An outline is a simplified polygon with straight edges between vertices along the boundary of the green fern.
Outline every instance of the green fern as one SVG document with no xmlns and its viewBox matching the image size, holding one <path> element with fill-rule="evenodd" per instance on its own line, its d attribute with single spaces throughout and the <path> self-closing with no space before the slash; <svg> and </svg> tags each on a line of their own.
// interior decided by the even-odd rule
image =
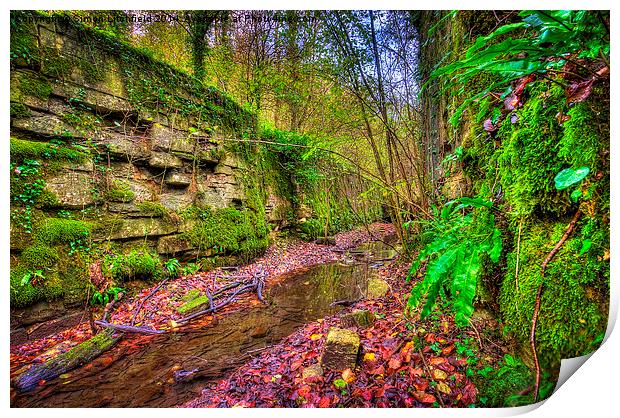
<svg viewBox="0 0 620 418">
<path fill-rule="evenodd" d="M 454 311 L 456 324 L 466 326 L 473 311 L 473 303 L 479 278 L 481 274 L 483 257 L 487 256 L 494 263 L 498 262 L 502 249 L 501 233 L 495 226 L 495 220 L 492 211 L 492 202 L 478 198 L 468 198 L 464 197 L 447 203 L 438 215 L 428 226 L 432 235 L 430 243 L 426 245 L 412 264 L 407 280 L 411 279 L 417 272 L 423 263 L 426 263 L 426 269 L 423 279 L 412 288 L 407 307 L 408 311 L 414 309 L 425 299 L 420 315 L 421 319 L 427 318 L 433 308 L 442 289 L 450 296 Z M 474 219 L 475 211 L 488 211 L 487 216 Z M 466 208 L 475 208 L 467 214 L 463 214 Z"/>
<path fill-rule="evenodd" d="M 465 99 L 450 118 L 452 124 L 457 124 L 462 113 L 468 105 L 485 97 L 491 92 L 503 90 L 511 81 L 530 74 L 539 74 L 544 76 L 557 71 L 562 71 L 571 54 L 577 54 L 576 58 L 608 62 L 610 53 L 609 31 L 605 23 L 608 18 L 607 12 L 595 11 L 572 11 L 568 10 L 548 11 L 538 11 L 526 10 L 519 12 L 522 21 L 503 25 L 487 36 L 478 37 L 471 47 L 467 50 L 464 58 L 436 69 L 425 84 L 423 89 L 436 79 L 441 79 L 445 82 L 442 91 L 449 91 L 452 95 L 465 93 L 468 82 L 481 73 L 501 76 L 499 81 L 487 85 L 485 89 Z"/>
</svg>

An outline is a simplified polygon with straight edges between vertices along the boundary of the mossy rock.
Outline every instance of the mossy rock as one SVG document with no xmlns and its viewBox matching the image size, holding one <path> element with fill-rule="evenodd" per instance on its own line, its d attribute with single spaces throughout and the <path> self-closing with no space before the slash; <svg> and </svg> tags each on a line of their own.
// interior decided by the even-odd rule
<svg viewBox="0 0 620 418">
<path fill-rule="evenodd" d="M 304 382 L 307 381 L 312 381 L 312 380 L 323 376 L 324 372 L 323 369 L 320 364 L 316 363 L 303 369 L 302 374 L 302 378 Z"/>
<path fill-rule="evenodd" d="M 377 278 L 370 278 L 368 281 L 367 293 L 366 297 L 369 299 L 375 299 L 383 297 L 386 295 L 389 289 L 389 284 L 385 280 Z"/>
<path fill-rule="evenodd" d="M 346 314 L 342 316 L 341 321 L 342 325 L 346 327 L 355 327 L 362 328 L 366 327 L 370 325 L 374 322 L 376 318 L 373 312 L 366 310 L 356 310 Z"/>
<path fill-rule="evenodd" d="M 198 311 L 208 307 L 209 305 L 209 298 L 205 295 L 201 295 L 203 296 L 198 296 L 182 305 L 177 308 L 177 312 L 183 315 Z"/>
<path fill-rule="evenodd" d="M 184 295 L 180 298 L 185 302 L 189 302 L 192 301 L 201 295 L 201 292 L 197 289 L 191 289 Z"/>
<path fill-rule="evenodd" d="M 360 346 L 360 338 L 358 334 L 350 330 L 332 327 L 329 331 L 321 360 L 321 366 L 328 369 L 336 371 L 341 371 L 349 368 L 351 369 L 355 368 Z"/>
</svg>

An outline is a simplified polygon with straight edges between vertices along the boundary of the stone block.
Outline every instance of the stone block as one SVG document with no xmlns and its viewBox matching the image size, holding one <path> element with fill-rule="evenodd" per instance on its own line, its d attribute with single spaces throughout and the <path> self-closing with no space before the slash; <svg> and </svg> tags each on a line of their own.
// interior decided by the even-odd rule
<svg viewBox="0 0 620 418">
<path fill-rule="evenodd" d="M 149 160 L 149 165 L 153 167 L 160 168 L 179 168 L 183 167 L 183 161 L 179 158 L 175 156 L 168 153 L 160 152 L 153 152 Z"/>
<path fill-rule="evenodd" d="M 94 187 L 92 176 L 88 172 L 74 171 L 63 171 L 57 176 L 47 179 L 45 189 L 56 195 L 59 205 L 71 209 L 80 209 L 94 204 L 96 201 L 92 191 Z"/>
<path fill-rule="evenodd" d="M 184 173 L 173 170 L 166 173 L 165 179 L 165 183 L 171 186 L 176 187 L 187 187 L 191 184 L 192 180 L 192 173 Z"/>
<path fill-rule="evenodd" d="M 385 280 L 377 278 L 372 278 L 368 279 L 367 296 L 368 299 L 375 299 L 380 298 L 386 295 L 389 289 L 389 284 Z"/>
<path fill-rule="evenodd" d="M 158 123 L 156 123 L 151 126 L 150 131 L 154 149 L 161 151 L 179 152 L 193 156 L 195 148 L 195 140 L 189 136 L 188 132 L 178 130 L 169 128 Z"/>
<path fill-rule="evenodd" d="M 358 334 L 350 330 L 332 327 L 329 331 L 321 360 L 322 367 L 336 371 L 341 371 L 347 369 L 354 369 L 357 362 L 357 358 L 360 346 L 360 339 Z"/>
<path fill-rule="evenodd" d="M 196 195 L 196 199 L 195 203 L 197 207 L 204 208 L 209 207 L 215 209 L 224 208 L 228 206 L 229 200 L 225 197 L 225 193 L 221 192 L 217 189 L 211 188 L 205 188 Z"/>
<path fill-rule="evenodd" d="M 159 195 L 159 200 L 162 205 L 167 209 L 173 211 L 179 211 L 187 208 L 192 205 L 194 200 L 192 194 L 188 193 L 166 193 Z"/>
<path fill-rule="evenodd" d="M 148 145 L 143 142 L 119 133 L 111 132 L 96 138 L 97 143 L 106 148 L 112 158 L 123 161 L 144 159 L 148 159 L 151 155 Z"/>
<path fill-rule="evenodd" d="M 12 119 L 12 128 L 30 132 L 40 136 L 50 137 L 51 136 L 64 136 L 68 135 L 75 138 L 81 138 L 84 136 L 70 125 L 54 115 L 37 113 L 33 112 L 32 116 L 28 118 Z"/>
<path fill-rule="evenodd" d="M 303 369 L 302 374 L 302 378 L 304 382 L 311 382 L 323 376 L 324 371 L 320 364 L 316 363 Z"/>
<path fill-rule="evenodd" d="M 190 251 L 196 248 L 188 241 L 182 238 L 178 235 L 174 235 L 172 236 L 166 236 L 159 238 L 157 245 L 157 250 L 158 254 L 172 255 L 189 251 Z"/>
<path fill-rule="evenodd" d="M 104 113 L 124 114 L 129 113 L 135 110 L 128 100 L 117 96 L 89 88 L 79 84 L 66 81 L 68 82 L 57 82 L 51 83 L 53 94 L 66 98 L 79 97 L 84 104 L 94 108 L 99 113 Z"/>
<path fill-rule="evenodd" d="M 224 164 L 219 164 L 215 167 L 214 172 L 216 174 L 223 174 L 229 176 L 233 176 L 234 172 L 233 168 Z"/>
<path fill-rule="evenodd" d="M 114 202 L 109 202 L 107 207 L 108 211 L 114 213 L 118 213 L 129 216 L 138 216 L 143 215 L 141 211 L 134 203 Z"/>
<path fill-rule="evenodd" d="M 169 235 L 177 232 L 177 226 L 158 218 L 136 218 L 134 219 L 125 219 L 120 226 L 109 233 L 107 237 L 97 237 L 100 239 L 123 240 L 135 238 L 154 237 L 165 235 Z"/>
<path fill-rule="evenodd" d="M 227 152 L 224 156 L 220 162 L 221 164 L 234 168 L 243 168 L 243 164 L 241 160 L 237 155 Z"/>
<path fill-rule="evenodd" d="M 76 171 L 90 172 L 91 174 L 94 170 L 94 164 L 93 159 L 89 158 L 84 161 L 80 163 L 69 163 L 64 166 L 65 169 Z"/>
</svg>

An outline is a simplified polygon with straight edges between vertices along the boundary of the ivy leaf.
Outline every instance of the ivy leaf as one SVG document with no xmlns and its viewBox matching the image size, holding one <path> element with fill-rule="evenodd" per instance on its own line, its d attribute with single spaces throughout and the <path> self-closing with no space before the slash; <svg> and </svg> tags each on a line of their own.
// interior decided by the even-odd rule
<svg viewBox="0 0 620 418">
<path fill-rule="evenodd" d="M 502 250 L 502 244 L 501 233 L 499 229 L 495 228 L 492 238 L 492 246 L 488 253 L 490 257 L 492 262 L 497 263 L 501 254 Z"/>
<path fill-rule="evenodd" d="M 580 252 L 579 251 L 579 256 L 581 256 L 587 252 L 588 252 L 592 245 L 592 241 L 588 239 L 584 239 L 582 242 L 582 246 Z"/>
<path fill-rule="evenodd" d="M 29 283 L 32 276 L 32 274 L 30 273 L 26 273 L 23 277 L 21 281 L 21 285 L 23 286 Z"/>
<path fill-rule="evenodd" d="M 582 193 L 581 189 L 576 189 L 571 193 L 570 197 L 571 201 L 576 203 L 582 195 Z"/>
<path fill-rule="evenodd" d="M 554 180 L 555 182 L 555 186 L 557 190 L 563 190 L 571 186 L 580 182 L 589 174 L 590 170 L 588 167 L 581 167 L 576 170 L 569 168 L 563 170 L 557 174 Z"/>
</svg>

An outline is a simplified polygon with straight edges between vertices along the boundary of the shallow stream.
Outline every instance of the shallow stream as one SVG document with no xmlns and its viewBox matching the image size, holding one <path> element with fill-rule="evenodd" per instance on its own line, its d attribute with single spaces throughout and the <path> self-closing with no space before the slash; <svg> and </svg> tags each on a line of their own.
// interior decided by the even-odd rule
<svg viewBox="0 0 620 418">
<path fill-rule="evenodd" d="M 107 364 L 81 368 L 70 373 L 68 377 L 49 382 L 32 392 L 18 395 L 11 401 L 12 407 L 168 407 L 178 405 L 198 396 L 206 382 L 221 379 L 267 347 L 277 343 L 304 324 L 337 312 L 341 307 L 331 305 L 335 301 L 360 299 L 365 293 L 368 279 L 377 263 L 373 260 L 386 258 L 381 245 L 374 244 L 364 250 L 364 262 L 352 261 L 348 264 L 335 263 L 315 266 L 303 271 L 294 272 L 266 291 L 268 304 L 248 308 L 223 316 L 207 328 L 156 336 L 137 352 L 124 355 L 120 352 Z M 175 370 L 197 371 L 190 380 L 178 382 L 172 377 Z"/>
</svg>

